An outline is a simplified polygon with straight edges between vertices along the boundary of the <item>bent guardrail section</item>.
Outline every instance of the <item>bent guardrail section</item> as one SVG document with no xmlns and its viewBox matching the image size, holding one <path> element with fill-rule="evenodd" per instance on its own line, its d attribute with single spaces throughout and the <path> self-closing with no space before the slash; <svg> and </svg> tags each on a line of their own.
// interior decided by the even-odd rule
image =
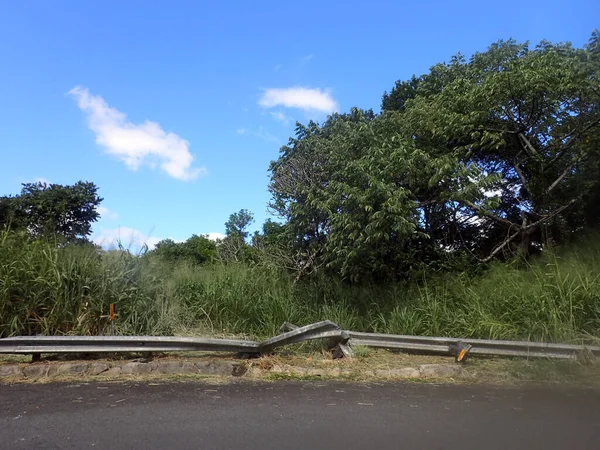
<svg viewBox="0 0 600 450">
<path fill-rule="evenodd" d="M 466 351 L 473 355 L 572 359 L 582 352 L 600 358 L 600 346 L 583 346 L 579 345 L 498 340 L 470 339 L 366 333 L 342 330 L 334 322 L 326 320 L 301 327 L 285 322 L 282 326 L 280 334 L 261 342 L 246 340 L 222 339 L 195 337 L 138 336 L 21 336 L 0 339 L 0 353 L 9 354 L 72 353 L 84 353 L 198 351 L 212 351 L 235 352 L 243 354 L 255 354 L 268 353 L 279 347 L 317 339 L 329 339 L 331 349 L 336 346 L 345 357 L 352 357 L 352 346 L 363 346 L 401 351 L 409 353 L 417 353 L 456 356 Z"/>
</svg>

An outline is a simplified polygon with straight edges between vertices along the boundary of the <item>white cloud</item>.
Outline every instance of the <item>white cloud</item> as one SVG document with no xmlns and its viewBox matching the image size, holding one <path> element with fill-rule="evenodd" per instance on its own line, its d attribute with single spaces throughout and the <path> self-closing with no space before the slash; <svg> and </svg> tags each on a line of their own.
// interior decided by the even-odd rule
<svg viewBox="0 0 600 450">
<path fill-rule="evenodd" d="M 302 62 L 307 62 L 313 59 L 314 58 L 314 54 L 310 54 L 303 56 L 301 59 Z"/>
<path fill-rule="evenodd" d="M 316 89 L 300 87 L 294 87 L 290 88 L 273 88 L 265 89 L 259 99 L 258 104 L 266 108 L 271 108 L 279 106 L 290 108 L 296 108 L 308 111 L 317 111 L 325 113 L 330 113 L 338 111 L 338 105 L 329 92 L 316 88 Z"/>
<path fill-rule="evenodd" d="M 120 242 L 123 247 L 132 251 L 135 252 L 139 251 L 145 245 L 147 245 L 149 250 L 153 249 L 161 239 L 157 237 L 152 237 L 143 233 L 138 230 L 127 227 L 119 227 L 113 229 L 101 228 L 99 232 L 94 234 L 91 241 L 107 249 L 111 249 L 118 248 Z"/>
<path fill-rule="evenodd" d="M 227 236 L 226 235 L 218 232 L 211 232 L 207 234 L 206 233 L 207 238 L 214 241 L 223 239 Z"/>
<path fill-rule="evenodd" d="M 98 206 L 97 211 L 100 215 L 103 218 L 111 220 L 115 220 L 119 217 L 118 213 L 114 212 L 103 206 Z"/>
<path fill-rule="evenodd" d="M 205 173 L 206 169 L 193 167 L 194 156 L 189 152 L 189 142 L 173 133 L 164 131 L 159 124 L 148 120 L 140 124 L 134 124 L 128 121 L 125 114 L 109 106 L 102 97 L 91 95 L 86 87 L 76 86 L 67 94 L 76 99 L 79 108 L 87 115 L 89 128 L 95 133 L 97 143 L 105 148 L 106 152 L 115 156 L 125 163 L 127 167 L 136 171 L 141 165 L 156 166 L 173 178 L 186 181 L 192 180 Z"/>
<path fill-rule="evenodd" d="M 280 143 L 280 141 L 277 137 L 270 133 L 264 130 L 263 127 L 259 127 L 257 132 L 247 128 L 244 128 L 236 130 L 236 133 L 240 135 L 246 135 L 250 134 L 261 139 L 269 142 Z"/>
<path fill-rule="evenodd" d="M 43 183 L 48 185 L 52 184 L 51 181 L 43 177 L 36 177 L 34 180 L 35 183 Z"/>
<path fill-rule="evenodd" d="M 280 111 L 275 111 L 277 112 L 270 112 L 270 115 L 275 119 L 281 122 L 286 125 L 290 124 L 289 123 L 289 119 L 284 113 Z"/>
</svg>

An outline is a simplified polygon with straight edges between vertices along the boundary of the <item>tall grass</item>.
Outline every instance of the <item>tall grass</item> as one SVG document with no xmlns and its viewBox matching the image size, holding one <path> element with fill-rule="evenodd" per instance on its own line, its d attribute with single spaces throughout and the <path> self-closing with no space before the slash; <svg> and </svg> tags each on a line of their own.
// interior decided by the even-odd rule
<svg viewBox="0 0 600 450">
<path fill-rule="evenodd" d="M 418 284 L 352 287 L 330 279 L 316 279 L 296 285 L 286 272 L 260 266 L 251 267 L 242 264 L 195 267 L 188 265 L 169 266 L 151 258 L 135 256 L 125 251 L 99 252 L 91 246 L 71 246 L 60 248 L 49 242 L 29 241 L 23 236 L 10 232 L 0 232 L 0 336 L 40 334 L 104 334 L 108 328 L 107 314 L 110 303 L 115 303 L 117 315 L 116 328 L 119 334 L 243 334 L 257 338 L 273 335 L 284 321 L 302 324 L 329 319 L 347 329 L 393 333 L 469 337 L 558 341 L 574 341 L 586 336 L 600 336 L 600 242 L 594 239 L 562 253 L 547 255 L 524 267 L 513 264 L 495 264 L 478 279 L 464 276 L 428 278 Z"/>
<path fill-rule="evenodd" d="M 437 279 L 433 284 L 425 283 L 420 286 L 412 286 L 406 298 L 397 297 L 391 302 L 396 305 L 389 311 L 379 314 L 373 325 L 375 329 L 392 333 L 399 333 L 501 339 L 519 339 L 545 341 L 575 341 L 587 337 L 600 335 L 600 245 L 590 241 L 587 246 L 575 247 L 562 254 L 551 253 L 523 267 L 516 264 L 495 264 L 481 277 L 474 279 L 458 277 L 454 279 Z"/>
</svg>

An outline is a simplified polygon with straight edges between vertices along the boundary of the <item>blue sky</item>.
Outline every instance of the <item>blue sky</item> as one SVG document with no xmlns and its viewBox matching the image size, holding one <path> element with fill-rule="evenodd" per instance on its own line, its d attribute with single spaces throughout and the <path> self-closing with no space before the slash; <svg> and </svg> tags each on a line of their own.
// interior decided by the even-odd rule
<svg viewBox="0 0 600 450">
<path fill-rule="evenodd" d="M 185 239 L 193 234 L 223 233 L 228 215 L 244 207 L 255 214 L 257 229 L 268 216 L 268 166 L 291 135 L 296 121 L 323 120 L 330 111 L 347 111 L 353 106 L 379 110 L 381 95 L 398 80 L 426 72 L 430 66 L 460 51 L 467 56 L 499 39 L 568 41 L 582 47 L 594 28 L 600 27 L 600 4 L 596 1 L 431 1 L 427 2 L 373 1 L 284 2 L 276 1 L 160 1 L 0 0 L 0 101 L 1 160 L 0 195 L 19 193 L 21 183 L 40 179 L 67 185 L 82 179 L 96 183 L 104 200 L 101 219 L 94 227 L 94 240 L 110 246 L 116 237 L 135 246 L 144 240 L 151 245 L 161 238 Z"/>
</svg>

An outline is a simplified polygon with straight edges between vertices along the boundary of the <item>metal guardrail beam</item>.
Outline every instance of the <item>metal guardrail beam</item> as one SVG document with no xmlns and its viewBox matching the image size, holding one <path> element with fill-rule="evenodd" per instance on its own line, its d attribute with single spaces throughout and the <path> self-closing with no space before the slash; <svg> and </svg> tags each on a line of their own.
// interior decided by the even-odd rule
<svg viewBox="0 0 600 450">
<path fill-rule="evenodd" d="M 267 352 L 277 347 L 314 339 L 330 337 L 329 338 L 341 337 L 341 331 L 338 325 L 328 320 L 304 326 L 295 328 L 288 326 L 291 330 L 278 335 L 261 342 L 259 346 L 261 352 Z"/>
<path fill-rule="evenodd" d="M 0 339 L 0 353 L 14 353 L 18 354 L 45 353 L 116 352 L 191 351 L 220 351 L 243 352 L 258 352 L 258 343 L 253 341 L 201 338 L 142 336 L 33 336 L 31 337 L 16 337 Z"/>
<path fill-rule="evenodd" d="M 219 351 L 255 354 L 271 352 L 276 348 L 283 346 L 316 339 L 329 339 L 332 348 L 337 345 L 345 356 L 352 356 L 351 346 L 363 345 L 374 348 L 383 348 L 413 353 L 448 355 L 457 355 L 457 349 L 469 347 L 470 355 L 527 357 L 534 358 L 557 358 L 570 359 L 582 352 L 600 357 L 600 347 L 568 344 L 543 343 L 519 341 L 469 339 L 365 333 L 341 330 L 338 325 L 330 321 L 324 321 L 299 327 L 287 322 L 282 325 L 280 334 L 261 342 L 242 340 L 184 337 L 146 336 L 21 336 L 0 339 L 0 353 L 25 354 L 58 353 L 141 352 L 192 351 Z"/>
<path fill-rule="evenodd" d="M 184 337 L 144 336 L 26 336 L 12 337 L 0 339 L 0 353 L 25 354 L 56 353 L 89 353 L 112 352 L 157 352 L 180 351 L 218 351 L 244 353 L 264 353 L 269 352 L 278 347 L 310 340 L 327 338 L 341 341 L 343 333 L 336 324 L 330 321 L 324 321 L 302 327 L 297 327 L 259 343 L 257 341 Z"/>
<path fill-rule="evenodd" d="M 379 340 L 359 339 L 351 338 L 349 342 L 351 346 L 364 346 L 372 348 L 381 348 L 395 350 L 399 350 L 407 352 L 420 353 L 427 353 L 443 355 L 451 355 L 451 351 L 450 347 L 446 345 L 405 343 L 390 341 L 387 342 Z"/>
<path fill-rule="evenodd" d="M 534 357 L 562 358 L 566 359 L 573 358 L 578 352 L 587 352 L 600 358 L 600 346 L 586 346 L 571 344 L 543 343 L 538 342 L 518 341 L 474 339 L 463 339 L 439 337 L 379 334 L 375 333 L 365 333 L 349 331 L 350 343 L 356 345 L 364 345 L 372 347 L 395 349 L 410 351 L 419 351 L 444 355 L 453 353 L 453 348 L 460 344 L 469 344 L 473 347 L 469 352 L 474 355 Z"/>
</svg>

